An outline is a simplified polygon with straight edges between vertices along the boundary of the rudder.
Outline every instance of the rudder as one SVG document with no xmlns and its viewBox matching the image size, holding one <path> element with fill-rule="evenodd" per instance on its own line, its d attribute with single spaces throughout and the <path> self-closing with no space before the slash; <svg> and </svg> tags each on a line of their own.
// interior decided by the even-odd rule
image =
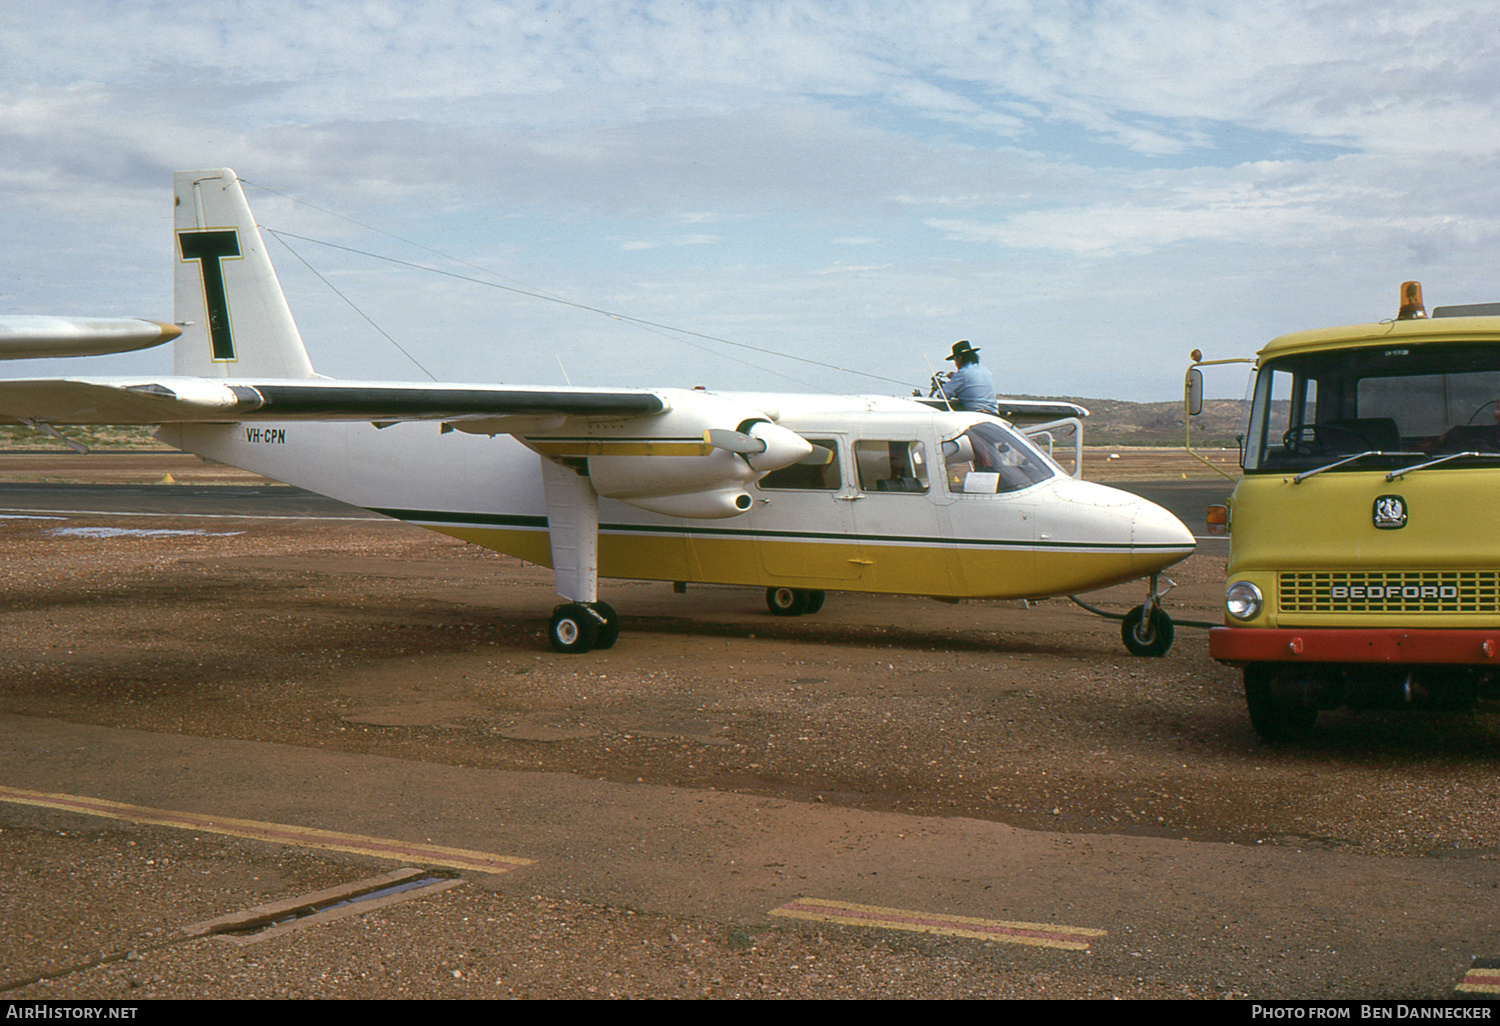
<svg viewBox="0 0 1500 1026">
<path fill-rule="evenodd" d="M 174 281 L 174 316 L 183 333 L 174 343 L 175 375 L 223 378 L 298 379 L 315 375 L 236 174 L 228 169 L 175 172 L 174 179 L 174 223 L 176 262 Z"/>
</svg>

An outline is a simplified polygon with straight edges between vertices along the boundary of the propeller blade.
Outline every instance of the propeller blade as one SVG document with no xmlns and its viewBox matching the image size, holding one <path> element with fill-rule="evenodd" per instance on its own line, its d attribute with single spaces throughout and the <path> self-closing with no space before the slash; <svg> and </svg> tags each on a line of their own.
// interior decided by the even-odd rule
<svg viewBox="0 0 1500 1026">
<path fill-rule="evenodd" d="M 704 433 L 704 441 L 711 446 L 741 455 L 751 455 L 765 452 L 768 446 L 765 441 L 742 432 L 725 429 L 707 429 Z"/>
<path fill-rule="evenodd" d="M 825 466 L 831 463 L 835 455 L 832 449 L 812 444 L 812 451 L 808 455 L 797 461 L 797 465 L 816 466 Z"/>
</svg>

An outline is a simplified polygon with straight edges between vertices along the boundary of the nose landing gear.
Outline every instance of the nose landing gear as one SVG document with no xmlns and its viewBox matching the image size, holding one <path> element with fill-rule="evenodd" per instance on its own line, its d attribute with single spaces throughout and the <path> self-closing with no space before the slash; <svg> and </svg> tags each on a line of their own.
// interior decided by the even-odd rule
<svg viewBox="0 0 1500 1026">
<path fill-rule="evenodd" d="M 1165 655 L 1173 644 L 1176 624 L 1207 629 L 1219 624 L 1184 620 L 1175 623 L 1160 605 L 1161 597 L 1176 586 L 1170 579 L 1166 579 L 1166 589 L 1160 588 L 1161 575 L 1153 574 L 1149 577 L 1147 600 L 1123 615 L 1107 612 L 1082 601 L 1076 596 L 1069 596 L 1070 600 L 1087 611 L 1108 619 L 1121 621 L 1121 636 L 1126 649 L 1135 656 L 1158 657 Z"/>
</svg>

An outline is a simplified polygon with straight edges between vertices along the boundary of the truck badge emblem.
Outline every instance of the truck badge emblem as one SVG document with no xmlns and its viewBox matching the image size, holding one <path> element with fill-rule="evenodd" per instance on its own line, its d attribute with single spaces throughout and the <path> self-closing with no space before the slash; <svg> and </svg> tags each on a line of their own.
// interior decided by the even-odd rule
<svg viewBox="0 0 1500 1026">
<path fill-rule="evenodd" d="M 1397 495 L 1384 495 L 1375 499 L 1372 513 L 1373 525 L 1378 529 L 1389 530 L 1403 528 L 1407 522 L 1407 509 L 1404 499 Z"/>
</svg>

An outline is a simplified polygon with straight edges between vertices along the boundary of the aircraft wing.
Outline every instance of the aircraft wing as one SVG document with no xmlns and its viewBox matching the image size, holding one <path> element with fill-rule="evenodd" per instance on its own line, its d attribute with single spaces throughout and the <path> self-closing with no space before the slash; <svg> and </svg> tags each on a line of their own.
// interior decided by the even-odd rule
<svg viewBox="0 0 1500 1026">
<path fill-rule="evenodd" d="M 998 416 L 1011 423 L 1022 427 L 1071 418 L 1084 418 L 1089 416 L 1089 409 L 1067 401 L 1019 399 L 1001 396 L 997 398 Z M 917 398 L 916 401 L 935 409 L 949 409 L 951 405 L 940 398 Z"/>
<path fill-rule="evenodd" d="M 999 397 L 997 403 L 1000 417 L 1014 424 L 1023 425 L 1070 418 L 1084 418 L 1090 415 L 1088 409 L 1073 403 L 1060 401 L 1034 400 Z"/>
<path fill-rule="evenodd" d="M 182 331 L 175 325 L 135 318 L 92 318 L 28 315 L 0 315 L 0 359 L 27 359 L 98 355 L 144 349 L 175 339 Z"/>
<path fill-rule="evenodd" d="M 150 424 L 305 419 L 391 423 L 408 420 L 455 421 L 476 434 L 514 431 L 516 418 L 621 417 L 652 416 L 671 408 L 665 397 L 652 391 L 503 386 L 345 382 L 325 380 L 264 381 L 166 376 L 154 379 L 96 378 L 17 379 L 0 381 L 0 423 L 42 422 L 52 424 Z"/>
</svg>

